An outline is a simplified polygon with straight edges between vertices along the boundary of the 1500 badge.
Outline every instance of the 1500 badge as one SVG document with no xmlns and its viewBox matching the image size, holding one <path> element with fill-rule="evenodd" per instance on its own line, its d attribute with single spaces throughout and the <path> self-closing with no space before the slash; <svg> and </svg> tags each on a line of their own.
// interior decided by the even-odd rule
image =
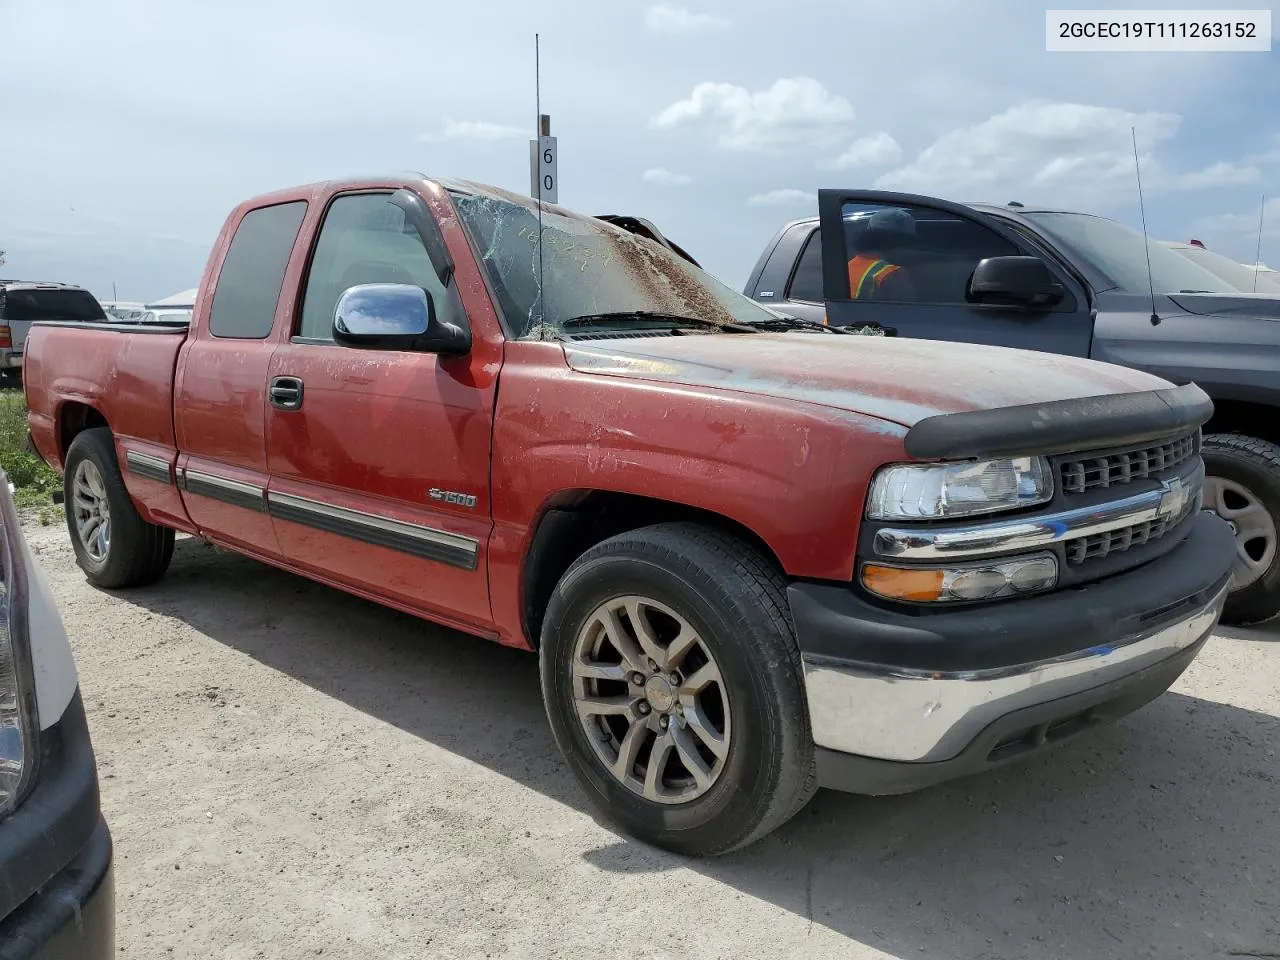
<svg viewBox="0 0 1280 960">
<path fill-rule="evenodd" d="M 476 506 L 478 498 L 474 495 L 469 495 L 454 491 L 448 491 L 437 488 L 431 488 L 428 495 L 431 499 L 472 509 Z"/>
</svg>

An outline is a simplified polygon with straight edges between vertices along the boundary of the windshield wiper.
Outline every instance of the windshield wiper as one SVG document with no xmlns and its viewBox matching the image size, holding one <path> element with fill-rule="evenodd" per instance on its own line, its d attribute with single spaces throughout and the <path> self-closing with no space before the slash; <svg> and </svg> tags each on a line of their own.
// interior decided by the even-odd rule
<svg viewBox="0 0 1280 960">
<path fill-rule="evenodd" d="M 681 315 L 654 311 L 635 310 L 607 312 L 579 316 L 563 321 L 561 325 L 565 328 L 603 324 L 616 321 L 630 321 L 635 320 L 653 322 L 661 329 L 671 325 L 691 325 L 735 332 L 758 332 L 754 327 L 739 323 L 715 321 L 702 317 Z"/>
<path fill-rule="evenodd" d="M 871 335 L 894 335 L 896 330 L 876 323 L 872 323 L 844 326 L 832 326 L 816 321 L 789 315 L 782 315 L 775 318 L 759 321 L 747 321 L 750 325 L 758 329 L 777 330 L 787 330 L 802 329 L 842 335 L 870 335 L 864 331 L 874 330 Z"/>
</svg>

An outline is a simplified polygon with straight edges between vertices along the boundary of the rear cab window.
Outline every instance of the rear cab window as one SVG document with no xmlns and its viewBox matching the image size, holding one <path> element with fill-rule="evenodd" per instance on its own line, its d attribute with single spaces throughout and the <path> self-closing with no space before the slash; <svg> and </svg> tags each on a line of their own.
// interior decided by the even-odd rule
<svg viewBox="0 0 1280 960">
<path fill-rule="evenodd" d="M 209 330 L 214 338 L 263 339 L 270 335 L 286 269 L 307 207 L 306 201 L 294 201 L 251 210 L 240 221 L 221 268 L 210 311 Z"/>
<path fill-rule="evenodd" d="M 16 289 L 0 287 L 0 319 L 9 322 L 65 321 L 80 322 L 103 321 L 107 319 L 104 310 L 94 296 L 84 289 Z"/>
</svg>

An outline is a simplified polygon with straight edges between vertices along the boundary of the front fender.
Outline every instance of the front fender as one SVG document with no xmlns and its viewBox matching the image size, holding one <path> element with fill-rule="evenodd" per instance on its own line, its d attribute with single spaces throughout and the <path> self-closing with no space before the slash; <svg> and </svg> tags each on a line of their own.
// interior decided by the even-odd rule
<svg viewBox="0 0 1280 960">
<path fill-rule="evenodd" d="M 904 458 L 901 425 L 800 401 L 703 388 L 508 364 L 503 371 L 494 431 L 493 504 L 495 527 L 525 538 L 544 509 L 570 491 L 596 490 L 658 499 L 721 515 L 748 529 L 770 548 L 788 576 L 820 579 L 849 579 L 852 574 L 858 527 L 870 477 L 882 463 Z"/>
</svg>

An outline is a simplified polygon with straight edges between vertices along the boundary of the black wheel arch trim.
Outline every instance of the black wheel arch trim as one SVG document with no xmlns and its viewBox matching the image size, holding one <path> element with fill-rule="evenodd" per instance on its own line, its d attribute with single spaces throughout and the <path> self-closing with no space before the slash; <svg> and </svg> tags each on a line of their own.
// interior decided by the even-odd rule
<svg viewBox="0 0 1280 960">
<path fill-rule="evenodd" d="M 952 459 L 985 458 L 1033 454 L 1051 455 L 1143 441 L 1202 426 L 1213 415 L 1213 401 L 1195 382 L 1176 387 L 1129 393 L 1112 394 L 939 415 L 923 419 L 909 429 L 903 442 L 908 456 L 919 459 Z"/>
</svg>

